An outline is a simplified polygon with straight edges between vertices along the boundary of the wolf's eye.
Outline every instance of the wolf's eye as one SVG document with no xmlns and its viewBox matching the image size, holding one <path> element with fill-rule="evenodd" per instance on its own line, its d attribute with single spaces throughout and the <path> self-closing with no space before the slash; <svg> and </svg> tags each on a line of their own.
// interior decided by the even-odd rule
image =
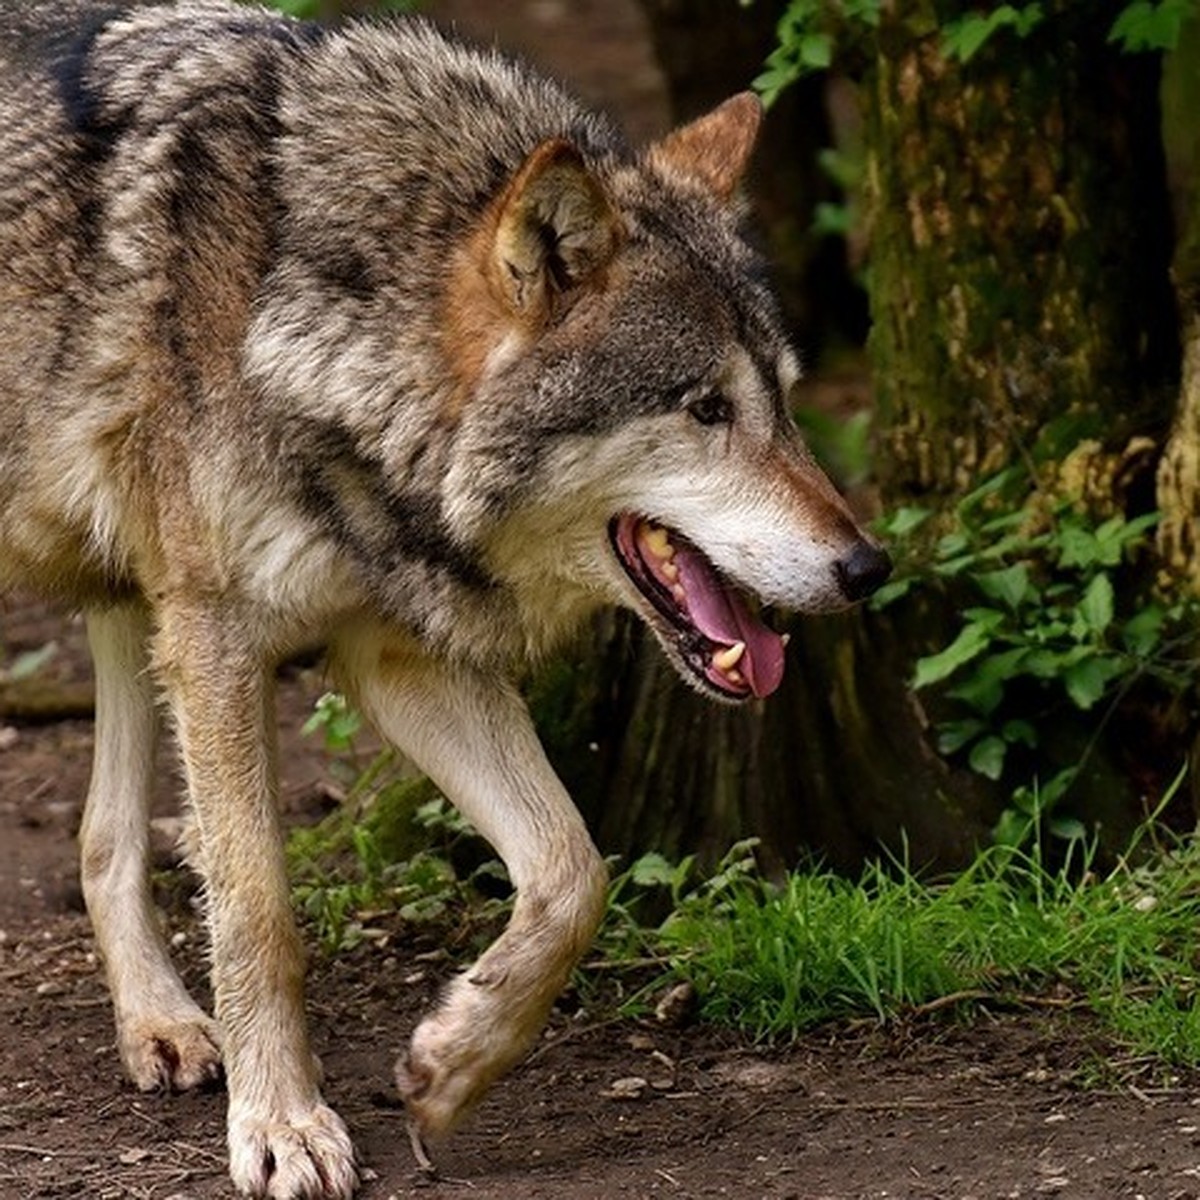
<svg viewBox="0 0 1200 1200">
<path fill-rule="evenodd" d="M 733 408 L 731 402 L 718 392 L 704 394 L 687 404 L 688 412 L 699 422 L 704 425 L 729 424 L 733 418 Z"/>
</svg>

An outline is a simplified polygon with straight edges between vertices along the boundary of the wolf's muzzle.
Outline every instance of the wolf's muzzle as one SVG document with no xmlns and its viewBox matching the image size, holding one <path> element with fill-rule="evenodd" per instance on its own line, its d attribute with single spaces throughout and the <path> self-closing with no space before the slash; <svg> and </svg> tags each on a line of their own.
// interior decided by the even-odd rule
<svg viewBox="0 0 1200 1200">
<path fill-rule="evenodd" d="M 834 569 L 840 587 L 846 599 L 852 602 L 864 599 L 872 594 L 885 582 L 892 570 L 892 563 L 889 554 L 881 547 L 868 541 L 859 541 L 849 555 L 835 563 Z"/>
</svg>

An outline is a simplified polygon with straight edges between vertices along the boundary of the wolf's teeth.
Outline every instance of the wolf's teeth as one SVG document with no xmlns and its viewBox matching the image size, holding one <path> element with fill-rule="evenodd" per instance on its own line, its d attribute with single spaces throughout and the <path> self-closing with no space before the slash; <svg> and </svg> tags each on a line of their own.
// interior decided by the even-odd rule
<svg viewBox="0 0 1200 1200">
<path fill-rule="evenodd" d="M 786 632 L 782 634 L 781 633 L 780 638 L 781 644 L 785 647 L 788 645 L 791 639 L 791 634 Z"/>
<path fill-rule="evenodd" d="M 740 684 L 744 683 L 744 677 L 736 668 L 725 673 L 727 679 L 734 684 Z"/>
<path fill-rule="evenodd" d="M 672 561 L 668 559 L 664 559 L 658 564 L 658 568 L 662 574 L 669 582 L 674 583 L 678 580 L 680 572 L 678 566 Z"/>
<path fill-rule="evenodd" d="M 642 540 L 644 545 L 654 554 L 656 558 L 665 560 L 670 558 L 674 555 L 675 549 L 670 543 L 668 531 L 665 527 L 648 525 L 643 526 Z"/>
<path fill-rule="evenodd" d="M 686 601 L 686 592 L 683 586 L 678 583 L 674 583 L 671 589 L 672 594 L 674 598 L 680 605 L 684 605 Z"/>
<path fill-rule="evenodd" d="M 730 673 L 743 656 L 747 647 L 744 642 L 738 642 L 723 650 L 714 653 L 711 660 L 714 667 L 723 672 Z"/>
</svg>

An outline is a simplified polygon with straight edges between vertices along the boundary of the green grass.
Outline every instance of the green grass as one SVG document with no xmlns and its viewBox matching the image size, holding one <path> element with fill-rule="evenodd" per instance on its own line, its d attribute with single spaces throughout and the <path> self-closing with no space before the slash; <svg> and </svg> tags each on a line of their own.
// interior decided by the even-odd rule
<svg viewBox="0 0 1200 1200">
<path fill-rule="evenodd" d="M 946 882 L 925 882 L 899 864 L 869 866 L 857 880 L 820 870 L 795 873 L 777 886 L 744 869 L 684 896 L 644 945 L 670 962 L 670 976 L 691 981 L 700 995 L 702 1016 L 760 1039 L 788 1039 L 824 1022 L 867 1017 L 885 1020 L 944 1004 L 1036 1004 L 1051 997 L 1094 1010 L 1130 1048 L 1182 1066 L 1200 1064 L 1200 1018 L 1197 941 L 1200 930 L 1200 850 L 1190 843 L 1156 853 L 1153 865 L 1119 869 L 1100 879 L 1082 861 L 1049 872 L 1036 855 L 999 848 L 985 851 L 967 871 Z"/>
<path fill-rule="evenodd" d="M 615 876 L 595 954 L 602 969 L 580 969 L 576 984 L 603 1003 L 624 1002 L 633 1012 L 666 983 L 687 980 L 697 989 L 702 1017 L 759 1039 L 787 1041 L 823 1023 L 864 1019 L 889 1020 L 941 1008 L 1054 1004 L 1091 1010 L 1129 1050 L 1178 1066 L 1200 1066 L 1200 841 L 1185 839 L 1162 845 L 1152 818 L 1119 868 L 1100 875 L 1080 838 L 1066 842 L 1066 861 L 1049 868 L 1035 818 L 1028 849 L 997 845 L 983 851 L 967 870 L 947 880 L 925 880 L 900 861 L 868 865 L 856 879 L 820 869 L 797 871 L 779 883 L 765 879 L 755 870 L 752 841 L 737 844 L 713 874 L 699 882 L 692 859 L 675 864 L 651 852 Z M 453 848 L 470 833 L 424 780 L 382 778 L 371 768 L 368 787 L 352 789 L 356 801 L 315 828 L 293 832 L 289 847 L 297 904 L 330 954 L 411 926 L 452 927 L 456 953 L 472 953 L 508 914 L 510 901 L 495 899 L 498 864 L 486 862 L 461 878 L 450 865 Z M 1179 778 L 1162 801 L 1161 812 L 1183 781 Z M 416 825 L 421 831 L 412 843 L 405 831 Z"/>
</svg>

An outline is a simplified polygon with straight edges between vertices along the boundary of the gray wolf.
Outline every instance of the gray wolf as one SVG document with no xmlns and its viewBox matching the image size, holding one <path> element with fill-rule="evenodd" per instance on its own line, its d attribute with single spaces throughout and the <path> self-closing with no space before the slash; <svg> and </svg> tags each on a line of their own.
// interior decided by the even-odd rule
<svg viewBox="0 0 1200 1200">
<path fill-rule="evenodd" d="M 0 584 L 37 588 L 85 611 L 97 678 L 96 758 L 81 833 L 82 881 L 113 999 L 121 1059 L 139 1088 L 189 1088 L 225 1072 L 231 1177 L 247 1196 L 345 1198 L 357 1184 L 348 1131 L 324 1099 L 303 1016 L 304 953 L 291 911 L 276 806 L 272 668 L 297 647 L 326 644 L 333 673 L 382 734 L 422 766 L 505 859 L 518 893 L 510 926 L 419 1025 L 398 1071 L 417 1146 L 450 1126 L 527 1047 L 598 923 L 607 890 L 604 863 L 542 753 L 511 677 L 604 602 L 628 606 L 643 617 L 684 679 L 713 698 L 734 703 L 771 693 L 783 673 L 783 644 L 744 595 L 807 612 L 842 607 L 870 593 L 889 565 L 803 448 L 785 407 L 797 370 L 759 258 L 744 238 L 738 189 L 761 115 L 755 99 L 741 95 L 643 150 L 521 64 L 450 41 L 419 20 L 326 29 L 218 0 L 155 6 L 61 1 L 5 5 L 0 15 Z M 147 809 L 159 715 L 168 717 L 180 747 L 205 890 L 215 1007 L 211 1019 L 185 991 L 158 933 L 146 877 Z"/>
</svg>

